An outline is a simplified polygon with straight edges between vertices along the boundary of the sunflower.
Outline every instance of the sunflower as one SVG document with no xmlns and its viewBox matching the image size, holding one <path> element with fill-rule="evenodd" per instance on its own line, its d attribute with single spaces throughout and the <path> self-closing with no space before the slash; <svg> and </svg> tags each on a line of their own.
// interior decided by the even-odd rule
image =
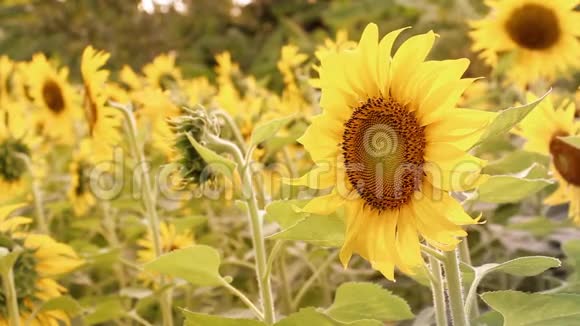
<svg viewBox="0 0 580 326">
<path fill-rule="evenodd" d="M 25 104 L 21 102 L 8 101 L 0 105 L 0 189 L 4 189 L 0 195 L 0 201 L 7 196 L 15 197 L 24 191 L 27 183 L 25 179 L 28 171 L 27 164 L 23 156 L 30 156 L 33 148 L 34 140 L 29 132 L 27 132 L 27 126 L 24 114 Z"/>
<path fill-rule="evenodd" d="M 564 102 L 558 107 L 554 106 L 549 94 L 547 99 L 543 100 L 520 124 L 515 133 L 527 139 L 524 149 L 553 157 L 549 168 L 559 183 L 557 190 L 546 199 L 545 203 L 549 205 L 558 205 L 570 202 L 569 215 L 576 223 L 580 225 L 580 169 L 580 150 L 557 137 L 576 136 L 580 135 L 580 125 L 574 119 L 575 107 L 573 101 Z M 528 101 L 532 101 L 536 98 L 531 94 L 527 94 Z"/>
<path fill-rule="evenodd" d="M 284 83 L 284 87 L 281 98 L 281 105 L 280 110 L 285 115 L 289 115 L 298 112 L 306 113 L 311 107 L 310 103 L 307 100 L 307 95 L 300 86 L 299 81 L 303 73 L 302 66 L 308 57 L 304 54 L 299 52 L 299 49 L 293 45 L 287 45 L 281 48 L 281 56 L 277 64 L 278 69 L 282 75 Z"/>
<path fill-rule="evenodd" d="M 472 83 L 473 79 L 460 79 L 470 63 L 467 59 L 440 61 L 424 61 L 437 36 L 432 32 L 411 37 L 391 56 L 392 46 L 402 29 L 389 33 L 378 42 L 378 26 L 370 23 L 365 29 L 356 49 L 332 54 L 323 58 L 320 69 L 321 100 L 322 114 L 315 116 L 300 141 L 318 166 L 292 183 L 318 189 L 332 189 L 329 194 L 314 198 L 303 208 L 307 212 L 318 214 L 330 214 L 343 206 L 346 218 L 346 237 L 340 253 L 340 260 L 346 267 L 353 253 L 358 253 L 389 279 L 394 280 L 394 267 L 412 275 L 414 268 L 423 263 L 420 250 L 421 238 L 440 250 L 452 250 L 466 233 L 461 226 L 476 223 L 451 196 L 448 192 L 471 189 L 485 178 L 480 173 L 484 161 L 465 153 L 479 138 L 495 114 L 476 110 L 457 109 L 455 105 L 465 88 Z"/>
<path fill-rule="evenodd" d="M 236 85 L 236 79 L 240 79 L 241 75 L 238 64 L 232 61 L 231 56 L 229 52 L 219 53 L 215 58 L 217 63 L 215 68 L 218 86 L 218 91 L 216 97 L 216 101 L 219 106 L 234 116 L 241 112 L 240 108 L 242 100 L 242 96 Z"/>
<path fill-rule="evenodd" d="M 29 94 L 32 98 L 34 103 L 40 110 L 38 119 L 43 131 L 47 136 L 55 138 L 65 142 L 70 142 L 74 137 L 73 128 L 74 120 L 78 114 L 77 108 L 73 106 L 74 91 L 67 81 L 68 73 L 68 68 L 63 68 L 58 71 L 49 63 L 43 54 L 36 54 L 28 65 L 27 70 L 28 77 Z"/>
<path fill-rule="evenodd" d="M 144 130 L 151 130 L 151 139 L 153 147 L 166 157 L 170 158 L 173 152 L 172 145 L 174 135 L 169 125 L 168 120 L 177 116 L 181 113 L 181 109 L 171 101 L 168 93 L 158 88 L 145 88 L 144 90 L 134 93 L 136 102 L 140 109 L 138 117 L 138 123 L 142 126 Z"/>
<path fill-rule="evenodd" d="M 121 117 L 118 111 L 106 105 L 107 98 L 108 94 L 106 86 L 109 71 L 100 68 L 105 64 L 109 57 L 108 53 L 101 51 L 97 51 L 91 46 L 87 46 L 82 55 L 81 70 L 84 88 L 84 100 L 83 104 L 91 141 L 91 149 L 92 153 L 91 157 L 94 162 L 99 162 L 111 160 L 113 148 L 121 142 L 121 136 L 118 129 L 121 124 Z"/>
<path fill-rule="evenodd" d="M 168 89 L 175 85 L 180 85 L 182 78 L 181 72 L 175 65 L 175 54 L 163 54 L 154 58 L 152 62 L 144 66 L 142 69 L 149 87 L 158 87 L 164 90 Z"/>
<path fill-rule="evenodd" d="M 82 141 L 78 150 L 74 153 L 72 161 L 69 166 L 69 172 L 71 176 L 71 183 L 67 195 L 72 204 L 73 210 L 76 216 L 81 216 L 86 214 L 91 207 L 95 205 L 96 201 L 89 188 L 88 181 L 91 165 L 90 161 L 91 151 L 90 143 L 87 140 Z"/>
<path fill-rule="evenodd" d="M 316 48 L 315 55 L 317 59 L 321 61 L 325 57 L 329 54 L 339 52 L 346 50 L 351 50 L 358 46 L 356 42 L 349 40 L 348 36 L 348 32 L 344 29 L 339 29 L 336 34 L 336 39 L 334 40 L 328 38 L 324 40 L 324 43 Z"/>
<path fill-rule="evenodd" d="M 191 246 L 194 244 L 193 234 L 189 231 L 178 231 L 175 225 L 165 222 L 160 222 L 160 229 L 162 253 L 166 253 Z M 156 256 L 153 241 L 150 233 L 148 233 L 145 238 L 138 240 L 137 243 L 141 248 L 137 251 L 137 258 L 140 263 L 146 263 L 152 261 Z"/>
<path fill-rule="evenodd" d="M 27 233 L 22 229 L 27 225 L 32 223 L 32 219 L 20 216 L 9 217 L 11 213 L 21 207 L 21 204 L 0 207 L 0 239 L 2 246 L 12 251 L 15 247 L 23 248 L 13 267 L 15 287 L 17 291 L 21 324 L 26 324 L 31 317 L 31 325 L 52 325 L 56 326 L 62 323 L 69 324 L 70 322 L 66 312 L 59 310 L 50 310 L 41 312 L 32 317 L 32 313 L 46 301 L 59 297 L 67 290 L 53 278 L 60 275 L 70 272 L 79 267 L 84 263 L 77 255 L 71 247 L 63 243 L 58 242 L 46 235 L 32 234 Z M 8 325 L 8 316 L 3 303 L 0 307 L 0 326 Z M 0 303 L 5 299 L 5 295 L 0 288 Z"/>
<path fill-rule="evenodd" d="M 129 65 L 124 65 L 119 73 L 119 78 L 121 82 L 125 89 L 130 90 L 137 90 L 143 87 L 143 83 L 141 78 Z"/>
<path fill-rule="evenodd" d="M 9 57 L 5 56 L 0 56 L 0 107 L 2 107 L 4 102 L 6 102 L 11 96 L 11 88 L 10 90 L 11 82 L 11 77 L 14 73 L 15 65 L 13 61 Z"/>
<path fill-rule="evenodd" d="M 520 85 L 524 86 L 540 79 L 545 79 L 549 82 L 553 81 L 558 75 L 580 66 L 580 12 L 574 10 L 578 0 L 554 0 L 550 1 L 534 0 L 489 0 L 485 2 L 493 9 L 488 17 L 471 23 L 473 30 L 470 34 L 474 42 L 473 51 L 481 51 L 481 57 L 490 65 L 495 67 L 498 63 L 498 57 L 503 53 L 512 52 L 514 56 L 512 65 L 507 73 L 508 79 Z"/>
<path fill-rule="evenodd" d="M 206 77 L 197 77 L 183 82 L 183 90 L 184 94 L 187 99 L 187 104 L 190 106 L 200 105 L 207 106 L 213 106 L 213 99 L 216 92 L 215 88 L 209 81 Z"/>
</svg>

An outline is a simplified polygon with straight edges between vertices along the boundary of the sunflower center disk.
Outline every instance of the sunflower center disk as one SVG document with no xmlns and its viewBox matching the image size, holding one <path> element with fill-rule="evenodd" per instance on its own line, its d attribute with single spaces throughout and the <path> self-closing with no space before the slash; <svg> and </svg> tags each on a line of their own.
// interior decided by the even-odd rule
<svg viewBox="0 0 580 326">
<path fill-rule="evenodd" d="M 42 94 L 44 101 L 49 109 L 54 113 L 58 113 L 62 112 L 65 108 L 65 104 L 63 95 L 61 90 L 59 86 L 54 80 L 49 80 L 44 83 L 42 90 Z"/>
<path fill-rule="evenodd" d="M 558 138 L 554 137 L 550 143 L 550 151 L 553 157 L 555 167 L 564 179 L 571 184 L 576 186 L 580 186 L 580 150 Z"/>
<path fill-rule="evenodd" d="M 352 115 L 345 125 L 342 146 L 347 176 L 351 184 L 367 204 L 380 211 L 398 208 L 409 202 L 415 190 L 419 189 L 423 176 L 422 166 L 424 162 L 425 140 L 424 128 L 420 126 L 414 114 L 391 98 L 371 98 L 355 109 Z"/>
<path fill-rule="evenodd" d="M 532 50 L 541 50 L 549 48 L 555 44 L 559 40 L 561 32 L 556 14 L 550 9 L 540 5 L 534 4 L 527 4 L 515 10 L 506 23 L 506 29 L 512 40 L 522 47 Z"/>
</svg>

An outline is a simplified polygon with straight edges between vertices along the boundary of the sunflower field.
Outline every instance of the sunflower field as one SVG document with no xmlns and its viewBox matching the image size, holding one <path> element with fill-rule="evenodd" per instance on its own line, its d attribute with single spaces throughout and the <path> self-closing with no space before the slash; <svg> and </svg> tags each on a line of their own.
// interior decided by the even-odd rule
<svg viewBox="0 0 580 326">
<path fill-rule="evenodd" d="M 580 326 L 580 0 L 1 0 L 0 9 L 0 326 L 128 325 L 253 326 L 430 326 Z"/>
</svg>

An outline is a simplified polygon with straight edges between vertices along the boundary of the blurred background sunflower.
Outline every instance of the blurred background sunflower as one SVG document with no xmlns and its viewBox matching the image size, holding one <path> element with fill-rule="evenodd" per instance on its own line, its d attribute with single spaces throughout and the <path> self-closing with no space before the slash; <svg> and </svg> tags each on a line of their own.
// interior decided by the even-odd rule
<svg viewBox="0 0 580 326">
<path fill-rule="evenodd" d="M 59 297 L 68 291 L 57 282 L 56 278 L 72 271 L 85 264 L 70 246 L 56 241 L 47 235 L 34 234 L 26 232 L 26 228 L 33 221 L 28 218 L 11 214 L 25 205 L 17 204 L 6 206 L 0 206 L 0 245 L 10 251 L 20 249 L 20 253 L 14 265 L 14 285 L 17 295 L 17 302 L 19 307 L 21 324 L 44 325 L 57 325 L 61 323 L 69 324 L 70 320 L 65 311 L 58 309 L 49 309 L 39 312 L 38 308 L 45 302 Z M 7 316 L 6 293 L 0 289 L 0 325 L 9 325 Z"/>
</svg>

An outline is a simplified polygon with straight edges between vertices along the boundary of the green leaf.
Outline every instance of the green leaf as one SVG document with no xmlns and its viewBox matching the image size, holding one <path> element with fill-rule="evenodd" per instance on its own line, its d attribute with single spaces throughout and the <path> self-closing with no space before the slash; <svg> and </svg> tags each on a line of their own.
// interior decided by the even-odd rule
<svg viewBox="0 0 580 326">
<path fill-rule="evenodd" d="M 551 268 L 559 267 L 562 263 L 557 259 L 552 257 L 540 256 L 530 256 L 528 257 L 521 257 L 499 264 L 496 263 L 486 264 L 475 268 L 477 276 L 480 278 L 490 273 L 499 271 L 516 276 L 532 276 L 537 275 Z"/>
<path fill-rule="evenodd" d="M 275 324 L 275 326 L 302 326 L 306 325 L 327 326 L 334 326 L 339 324 L 334 321 L 330 318 L 322 313 L 318 312 L 315 308 L 309 307 L 301 309 L 297 312 L 292 314 Z"/>
<path fill-rule="evenodd" d="M 307 325 L 326 326 L 343 326 L 347 325 L 352 326 L 380 326 L 383 324 L 376 320 L 371 320 L 367 319 L 350 322 L 343 322 L 336 320 L 312 307 L 308 307 L 299 310 L 298 312 L 292 314 L 275 324 L 275 326 L 303 326 Z"/>
<path fill-rule="evenodd" d="M 472 325 L 477 326 L 504 326 L 503 317 L 499 312 L 495 311 L 488 311 L 472 321 Z"/>
<path fill-rule="evenodd" d="M 307 200 L 286 200 L 274 201 L 265 207 L 265 212 L 264 219 L 269 222 L 276 222 L 284 229 L 294 225 L 309 215 L 309 214 L 300 210 L 302 208 L 308 203 L 309 199 Z"/>
<path fill-rule="evenodd" d="M 527 169 L 535 163 L 540 164 L 544 166 L 548 166 L 550 160 L 548 156 L 533 152 L 519 151 L 520 150 L 512 152 L 498 160 L 491 162 L 483 168 L 483 173 L 492 175 L 517 173 L 518 172 Z"/>
<path fill-rule="evenodd" d="M 521 121 L 551 92 L 551 90 L 544 94 L 543 96 L 532 102 L 521 106 L 508 108 L 500 112 L 488 127 L 486 131 L 474 145 L 473 148 L 491 138 L 507 133 L 517 124 Z"/>
<path fill-rule="evenodd" d="M 540 165 L 534 164 L 529 168 L 515 175 L 496 175 L 492 176 L 484 183 L 480 185 L 477 191 L 476 200 L 491 203 L 504 203 L 517 202 L 536 193 L 546 187 L 554 183 L 552 180 L 536 177 L 546 172 Z"/>
<path fill-rule="evenodd" d="M 84 306 L 91 306 L 91 310 L 85 317 L 85 321 L 88 325 L 101 324 L 108 321 L 117 319 L 125 315 L 125 310 L 122 305 L 120 298 L 116 297 L 111 297 L 107 298 L 94 299 L 92 305 L 85 304 Z"/>
<path fill-rule="evenodd" d="M 216 286 L 222 284 L 222 279 L 219 273 L 220 260 L 219 253 L 214 248 L 203 245 L 196 245 L 189 247 L 173 251 L 169 253 L 162 255 L 156 259 L 144 265 L 145 271 L 157 272 L 166 275 L 183 279 L 195 285 L 208 286 Z"/>
<path fill-rule="evenodd" d="M 314 215 L 301 219 L 295 224 L 283 230 L 268 237 L 268 239 L 277 239 L 300 241 L 305 241 L 319 246 L 338 247 L 342 245 L 344 241 L 344 234 L 345 226 L 343 220 L 334 215 L 324 216 L 319 216 Z"/>
<path fill-rule="evenodd" d="M 200 155 L 205 162 L 211 165 L 211 168 L 221 172 L 222 173 L 227 176 L 231 176 L 236 168 L 236 163 L 199 144 L 190 134 L 186 134 L 191 144 Z"/>
<path fill-rule="evenodd" d="M 566 262 L 574 268 L 574 272 L 569 278 L 570 281 L 576 282 L 580 283 L 580 240 L 572 240 L 564 243 L 562 247 L 565 254 L 567 258 Z"/>
<path fill-rule="evenodd" d="M 566 137 L 558 137 L 559 139 L 572 146 L 579 150 L 580 150 L 580 136 L 568 136 Z"/>
<path fill-rule="evenodd" d="M 526 231 L 537 237 L 544 237 L 550 234 L 556 230 L 563 225 L 563 223 L 557 222 L 542 216 L 531 218 L 522 221 L 515 222 L 511 221 L 506 227 L 506 229 L 511 230 L 515 230 Z"/>
<path fill-rule="evenodd" d="M 192 312 L 184 309 L 182 312 L 185 318 L 184 326 L 266 326 L 264 322 L 248 319 L 236 319 L 198 313 Z"/>
<path fill-rule="evenodd" d="M 262 123 L 258 124 L 253 131 L 251 137 L 251 145 L 257 145 L 275 136 L 278 131 L 289 123 L 294 117 L 293 115 L 291 116 L 285 117 L 272 120 Z"/>
<path fill-rule="evenodd" d="M 342 322 L 351 322 L 364 319 L 371 319 L 383 321 L 394 321 L 405 320 L 415 318 L 409 306 L 403 299 L 393 294 L 389 291 L 376 284 L 366 283 L 351 282 L 343 284 L 337 289 L 334 302 L 325 312 L 331 317 Z"/>
<path fill-rule="evenodd" d="M 492 308 L 501 313 L 504 319 L 504 325 L 513 326 L 527 326 L 580 325 L 580 295 L 566 294 L 531 294 L 514 291 L 499 291 L 497 292 L 488 292 L 481 295 L 482 299 Z"/>
<path fill-rule="evenodd" d="M 56 310 L 60 310 L 65 312 L 71 316 L 75 316 L 79 314 L 82 310 L 81 306 L 76 300 L 69 296 L 61 296 L 54 298 L 44 302 L 40 307 L 39 312 L 42 312 Z"/>
</svg>

